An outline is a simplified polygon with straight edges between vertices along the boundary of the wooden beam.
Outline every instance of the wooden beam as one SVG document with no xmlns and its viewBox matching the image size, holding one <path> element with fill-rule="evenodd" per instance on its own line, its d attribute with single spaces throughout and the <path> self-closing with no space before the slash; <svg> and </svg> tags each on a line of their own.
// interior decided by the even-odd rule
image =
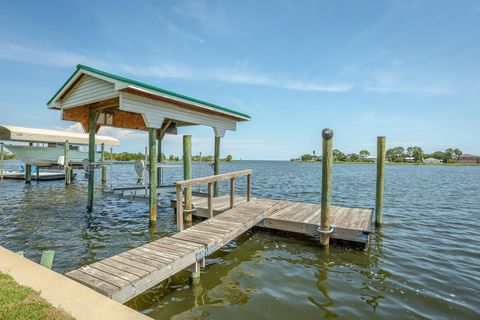
<svg viewBox="0 0 480 320">
<path fill-rule="evenodd" d="M 322 145 L 322 184 L 321 207 L 321 225 L 322 235 L 320 239 L 321 246 L 328 247 L 330 238 L 329 235 L 330 226 L 329 221 L 329 215 L 331 196 L 331 175 L 333 159 L 332 151 L 333 141 L 333 130 L 329 129 L 324 129 L 322 132 L 322 136 L 323 140 Z"/>
<path fill-rule="evenodd" d="M 248 170 L 244 170 L 216 175 L 204 177 L 197 178 L 189 180 L 180 181 L 176 182 L 176 186 L 187 187 L 216 182 L 238 177 L 250 175 L 254 172 L 250 169 L 246 169 Z"/>
</svg>

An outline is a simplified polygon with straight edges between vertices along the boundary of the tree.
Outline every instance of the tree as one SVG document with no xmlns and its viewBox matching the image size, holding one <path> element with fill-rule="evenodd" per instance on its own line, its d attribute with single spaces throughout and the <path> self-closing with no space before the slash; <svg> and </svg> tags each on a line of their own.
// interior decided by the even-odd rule
<svg viewBox="0 0 480 320">
<path fill-rule="evenodd" d="M 343 153 L 337 149 L 334 149 L 332 152 L 334 160 L 335 161 L 345 161 L 347 160 L 347 156 Z"/>
<path fill-rule="evenodd" d="M 360 157 L 362 158 L 366 158 L 370 156 L 370 155 L 369 151 L 365 150 L 361 150 L 359 153 Z"/>
<path fill-rule="evenodd" d="M 449 148 L 445 150 L 445 155 L 444 162 L 449 163 L 453 162 L 454 150 L 451 148 Z"/>
<path fill-rule="evenodd" d="M 453 152 L 455 155 L 457 159 L 464 153 L 460 150 L 461 149 L 455 148 L 453 151 Z"/>
<path fill-rule="evenodd" d="M 175 161 L 175 156 L 174 155 L 170 155 L 169 157 L 169 161 Z"/>
<path fill-rule="evenodd" d="M 422 148 L 416 146 L 412 148 L 411 155 L 415 160 L 415 162 L 419 163 L 423 162 L 423 158 L 424 154 Z"/>
<path fill-rule="evenodd" d="M 394 148 L 388 149 L 386 152 L 386 158 L 391 162 L 400 162 L 404 161 L 406 155 L 405 154 L 405 149 L 402 147 L 396 147 Z"/>
<path fill-rule="evenodd" d="M 233 161 L 233 157 L 231 155 L 227 155 L 225 160 L 228 162 L 232 162 Z"/>
<path fill-rule="evenodd" d="M 350 154 L 348 155 L 348 159 L 353 162 L 355 162 L 359 160 L 359 155 L 355 153 Z"/>
</svg>

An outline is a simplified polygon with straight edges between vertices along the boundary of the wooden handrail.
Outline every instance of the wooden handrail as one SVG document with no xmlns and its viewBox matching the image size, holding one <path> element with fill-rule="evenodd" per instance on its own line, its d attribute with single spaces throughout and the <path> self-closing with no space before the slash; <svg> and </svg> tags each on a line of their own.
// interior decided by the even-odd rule
<svg viewBox="0 0 480 320">
<path fill-rule="evenodd" d="M 235 205 L 235 185 L 234 180 L 236 177 L 247 176 L 247 202 L 251 201 L 251 176 L 253 172 L 251 169 L 216 175 L 180 181 L 176 182 L 176 196 L 177 226 L 178 232 L 183 230 L 183 192 L 183 188 L 197 185 L 206 184 L 208 185 L 208 208 L 209 218 L 213 218 L 213 183 L 216 182 L 230 179 L 230 208 L 233 209 Z"/>
<path fill-rule="evenodd" d="M 250 169 L 246 169 L 248 170 L 244 170 L 233 172 L 210 176 L 186 180 L 175 182 L 176 186 L 187 187 L 198 185 L 206 184 L 238 177 L 251 175 L 254 172 Z"/>
</svg>

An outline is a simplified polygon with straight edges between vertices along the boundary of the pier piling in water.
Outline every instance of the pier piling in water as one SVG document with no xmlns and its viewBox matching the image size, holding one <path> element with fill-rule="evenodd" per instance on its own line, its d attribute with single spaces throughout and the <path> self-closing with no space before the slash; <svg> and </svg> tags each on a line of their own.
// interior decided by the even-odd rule
<svg viewBox="0 0 480 320">
<path fill-rule="evenodd" d="M 101 178 L 102 184 L 105 184 L 107 181 L 106 166 L 104 162 L 105 162 L 105 145 L 103 142 L 101 145 L 101 154 L 102 172 L 102 180 Z"/>
<path fill-rule="evenodd" d="M 322 131 L 322 136 L 323 140 L 322 145 L 322 185 L 321 208 L 321 233 L 320 244 L 326 248 L 329 244 L 329 236 L 330 232 L 329 217 L 329 213 L 331 197 L 331 176 L 333 157 L 332 151 L 333 141 L 333 130 L 327 128 Z"/>
<path fill-rule="evenodd" d="M 151 226 L 156 224 L 157 218 L 157 163 L 156 140 L 156 135 L 157 129 L 153 128 L 149 128 L 149 181 L 149 215 L 150 217 L 149 222 Z"/>
<path fill-rule="evenodd" d="M 162 162 L 162 156 L 161 158 L 162 152 L 162 137 L 158 135 L 161 130 L 157 130 L 157 162 L 160 163 Z M 162 174 L 161 167 L 158 167 L 157 170 L 157 186 L 161 186 L 162 184 Z"/>
<path fill-rule="evenodd" d="M 213 166 L 214 175 L 218 175 L 219 173 L 219 167 L 220 147 L 220 141 L 221 137 L 217 136 L 215 136 L 215 140 L 214 155 L 214 168 Z M 213 195 L 214 197 L 218 197 L 219 195 L 219 187 L 218 182 L 214 182 L 214 186 Z"/>
<path fill-rule="evenodd" d="M 88 183 L 87 206 L 87 211 L 91 213 L 93 209 L 94 187 L 94 173 L 95 151 L 95 130 L 97 119 L 98 121 L 99 114 L 97 110 L 90 110 L 89 117 L 89 124 L 88 128 L 89 132 L 89 155 L 88 178 Z"/>
<path fill-rule="evenodd" d="M 25 183 L 27 184 L 31 184 L 31 165 L 29 164 L 25 164 Z"/>
<path fill-rule="evenodd" d="M 65 181 L 65 185 L 67 185 L 71 184 L 70 170 L 69 165 L 69 143 L 67 139 L 64 144 L 64 163 Z"/>
<path fill-rule="evenodd" d="M 184 176 L 184 180 L 188 180 L 192 179 L 192 148 L 191 135 L 183 135 L 183 158 Z M 192 222 L 192 187 L 185 187 L 185 222 Z"/>
<path fill-rule="evenodd" d="M 0 143 L 0 179 L 3 179 L 4 171 L 4 144 L 2 143 Z"/>
<path fill-rule="evenodd" d="M 383 211 L 384 189 L 384 176 L 385 160 L 386 138 L 383 136 L 378 136 L 377 139 L 377 168 L 376 191 L 376 195 L 375 218 L 375 224 L 378 228 L 382 225 L 383 221 Z"/>
</svg>

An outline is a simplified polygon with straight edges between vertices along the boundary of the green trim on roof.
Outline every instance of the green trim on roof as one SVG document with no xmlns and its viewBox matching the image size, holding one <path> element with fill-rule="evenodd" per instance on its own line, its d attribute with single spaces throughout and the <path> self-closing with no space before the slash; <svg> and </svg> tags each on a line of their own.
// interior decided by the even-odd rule
<svg viewBox="0 0 480 320">
<path fill-rule="evenodd" d="M 48 103 L 49 105 L 59 93 L 64 89 L 67 84 L 80 70 L 84 70 L 116 80 L 123 82 L 146 89 L 169 95 L 192 102 L 202 104 L 211 107 L 220 111 L 231 113 L 247 119 L 251 118 L 249 115 L 233 110 L 211 103 L 171 91 L 167 90 L 134 80 L 113 74 L 87 66 L 79 64 L 76 68 L 77 69 L 69 78 L 50 100 Z"/>
</svg>

